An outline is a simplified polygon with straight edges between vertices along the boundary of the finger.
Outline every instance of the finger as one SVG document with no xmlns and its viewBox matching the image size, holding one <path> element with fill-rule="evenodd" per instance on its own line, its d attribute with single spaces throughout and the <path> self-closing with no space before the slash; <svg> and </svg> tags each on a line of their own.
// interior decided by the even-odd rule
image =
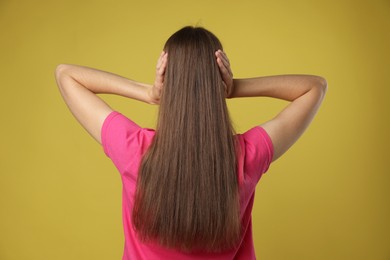
<svg viewBox="0 0 390 260">
<path fill-rule="evenodd" d="M 156 69 L 159 69 L 160 65 L 161 67 L 162 60 L 165 54 L 165 51 L 162 51 L 159 57 L 157 62 Z"/>
<path fill-rule="evenodd" d="M 224 81 L 227 86 L 227 83 L 231 81 L 232 79 L 232 75 L 230 71 L 225 67 L 222 61 L 218 58 L 217 61 L 219 64 L 221 75 L 223 81 L 223 83 Z M 226 90 L 228 89 L 226 86 Z"/>
<path fill-rule="evenodd" d="M 160 54 L 159 58 L 161 59 L 164 55 L 165 53 L 164 49 Z"/>
<path fill-rule="evenodd" d="M 221 50 L 219 50 L 218 53 L 221 58 L 226 66 L 230 66 L 230 62 L 226 54 L 227 53 L 225 53 Z"/>
<path fill-rule="evenodd" d="M 222 51 L 220 51 L 220 54 L 223 60 L 226 64 L 230 65 L 230 62 L 226 54 L 227 53 L 225 53 Z"/>
<path fill-rule="evenodd" d="M 229 72 L 229 75 L 231 73 L 230 64 L 226 59 L 224 56 L 220 56 L 223 57 L 221 59 L 225 66 Z"/>
<path fill-rule="evenodd" d="M 221 71 L 222 72 L 228 71 L 227 70 L 227 69 L 225 65 L 220 57 L 217 58 L 217 63 Z"/>
<path fill-rule="evenodd" d="M 160 55 L 160 57 L 158 59 L 156 66 L 156 70 L 158 70 L 160 68 L 162 60 L 162 55 Z"/>
<path fill-rule="evenodd" d="M 219 57 L 228 71 L 231 76 L 233 75 L 231 70 L 229 61 L 228 60 L 226 55 L 223 55 L 223 52 L 219 50 L 217 56 L 218 57 Z"/>
<path fill-rule="evenodd" d="M 226 53 L 227 52 L 225 52 L 222 50 L 220 50 L 220 52 L 229 63 L 230 64 L 229 58 L 228 57 Z"/>
<path fill-rule="evenodd" d="M 230 76 L 230 72 L 229 71 L 226 67 L 222 60 L 219 58 L 217 58 L 217 62 L 219 66 L 221 74 L 222 74 L 222 78 L 227 80 Z"/>
<path fill-rule="evenodd" d="M 224 51 L 221 51 L 222 55 L 228 63 L 230 66 L 230 61 L 227 55 Z"/>
<path fill-rule="evenodd" d="M 160 73 L 158 72 L 160 71 L 162 67 L 164 62 L 164 58 L 166 55 L 166 53 L 164 53 L 164 55 L 163 53 L 161 57 L 160 55 L 158 62 L 156 66 L 156 73 Z"/>
<path fill-rule="evenodd" d="M 160 89 L 163 87 L 164 79 L 165 72 L 167 64 L 167 59 L 168 55 L 167 53 L 163 53 L 165 54 L 161 57 L 161 62 L 160 60 L 159 64 L 160 62 L 159 67 L 156 71 L 156 75 L 155 82 L 154 86 L 158 89 Z"/>
<path fill-rule="evenodd" d="M 157 70 L 157 74 L 162 75 L 164 75 L 167 64 L 167 60 L 168 54 L 166 53 L 162 56 L 159 68 Z"/>
<path fill-rule="evenodd" d="M 228 74 L 226 75 L 232 77 L 233 75 L 232 71 L 230 67 L 231 66 L 226 66 L 226 65 L 221 58 L 218 58 L 217 61 L 219 66 L 222 71 L 223 69 L 223 73 L 224 73 Z"/>
</svg>

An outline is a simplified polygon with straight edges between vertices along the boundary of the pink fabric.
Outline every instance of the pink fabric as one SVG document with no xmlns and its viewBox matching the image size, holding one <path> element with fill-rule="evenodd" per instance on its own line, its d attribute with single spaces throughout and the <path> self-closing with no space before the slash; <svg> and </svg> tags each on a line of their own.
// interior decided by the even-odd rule
<svg viewBox="0 0 390 260">
<path fill-rule="evenodd" d="M 102 143 L 104 152 L 112 161 L 118 170 L 121 176 L 123 186 L 122 193 L 122 209 L 125 240 L 123 260 L 134 259 L 146 259 L 150 260 L 157 259 L 178 259 L 182 260 L 191 259 L 256 259 L 255 254 L 252 236 L 252 223 L 251 214 L 254 200 L 255 188 L 263 173 L 267 171 L 273 156 L 273 146 L 270 138 L 264 129 L 258 126 L 254 127 L 243 134 L 237 134 L 241 148 L 241 153 L 238 164 L 239 169 L 238 171 L 240 187 L 240 199 L 242 224 L 245 232 L 241 242 L 237 248 L 221 253 L 210 253 L 200 252 L 189 254 L 174 250 L 164 248 L 154 243 L 150 243 L 144 244 L 138 240 L 137 235 L 132 226 L 131 213 L 133 208 L 137 179 L 138 171 L 143 153 L 146 151 L 153 139 L 155 131 L 151 129 L 142 128 L 117 111 L 113 111 L 108 115 L 103 124 L 101 134 Z"/>
</svg>

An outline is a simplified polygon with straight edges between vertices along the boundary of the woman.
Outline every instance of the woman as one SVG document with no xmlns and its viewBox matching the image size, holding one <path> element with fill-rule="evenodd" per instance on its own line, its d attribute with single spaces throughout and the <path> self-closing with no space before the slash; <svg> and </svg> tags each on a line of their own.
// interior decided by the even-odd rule
<svg viewBox="0 0 390 260">
<path fill-rule="evenodd" d="M 125 238 L 125 248 L 123 259 L 255 259 L 252 236 L 251 214 L 255 188 L 262 174 L 266 172 L 270 164 L 288 150 L 301 135 L 313 119 L 325 95 L 327 84 L 322 77 L 307 75 L 292 75 L 270 76 L 234 80 L 228 59 L 219 40 L 205 28 L 184 27 L 169 38 L 158 60 L 154 85 L 141 83 L 113 74 L 82 66 L 61 64 L 56 68 L 56 78 L 61 94 L 72 113 L 81 124 L 103 147 L 105 153 L 113 162 L 121 174 L 123 185 L 123 218 Z M 261 125 L 255 126 L 243 134 L 235 134 L 230 121 L 225 98 L 250 97 L 265 96 L 291 101 L 276 117 Z M 160 105 L 156 130 L 142 128 L 118 112 L 113 110 L 99 97 L 98 93 L 115 94 L 149 103 Z"/>
</svg>

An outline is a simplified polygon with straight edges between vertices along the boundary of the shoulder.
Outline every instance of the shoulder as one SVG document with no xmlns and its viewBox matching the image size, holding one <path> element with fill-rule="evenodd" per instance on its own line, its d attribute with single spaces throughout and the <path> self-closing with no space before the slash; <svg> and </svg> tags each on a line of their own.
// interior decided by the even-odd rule
<svg viewBox="0 0 390 260">
<path fill-rule="evenodd" d="M 142 128 L 130 119 L 119 112 L 117 111 L 112 111 L 112 112 L 108 114 L 103 123 L 102 128 L 102 138 L 109 131 L 118 131 L 126 129 L 128 130 L 132 130 L 136 131 L 141 129 Z"/>
<path fill-rule="evenodd" d="M 102 144 L 105 154 L 110 157 L 115 153 L 122 153 L 122 154 L 126 151 L 134 152 L 149 145 L 151 142 L 155 134 L 155 130 L 147 128 L 143 128 L 121 113 L 117 111 L 112 111 L 106 118 L 103 123 L 101 133 Z"/>
<path fill-rule="evenodd" d="M 237 135 L 240 145 L 240 151 L 244 156 L 245 168 L 250 172 L 256 172 L 258 175 L 267 171 L 272 161 L 274 151 L 272 142 L 270 137 L 264 128 L 260 126 L 256 126 L 243 133 Z"/>
</svg>

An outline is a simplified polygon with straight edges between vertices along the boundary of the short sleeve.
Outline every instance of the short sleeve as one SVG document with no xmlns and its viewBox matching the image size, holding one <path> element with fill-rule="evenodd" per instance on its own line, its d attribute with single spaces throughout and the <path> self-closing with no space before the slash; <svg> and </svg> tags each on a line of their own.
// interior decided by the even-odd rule
<svg viewBox="0 0 390 260">
<path fill-rule="evenodd" d="M 132 169 L 136 170 L 143 151 L 150 142 L 151 135 L 147 133 L 149 129 L 144 129 L 139 126 L 128 118 L 116 111 L 112 111 L 106 118 L 103 123 L 101 131 L 101 139 L 104 152 L 110 158 L 121 174 L 125 174 L 126 171 L 132 171 Z"/>
<path fill-rule="evenodd" d="M 271 139 L 266 131 L 260 126 L 256 126 L 241 135 L 244 143 L 245 151 L 245 165 L 246 173 L 252 175 L 251 178 L 258 181 L 263 173 L 267 172 L 268 169 L 272 161 L 274 152 L 273 145 Z"/>
</svg>

